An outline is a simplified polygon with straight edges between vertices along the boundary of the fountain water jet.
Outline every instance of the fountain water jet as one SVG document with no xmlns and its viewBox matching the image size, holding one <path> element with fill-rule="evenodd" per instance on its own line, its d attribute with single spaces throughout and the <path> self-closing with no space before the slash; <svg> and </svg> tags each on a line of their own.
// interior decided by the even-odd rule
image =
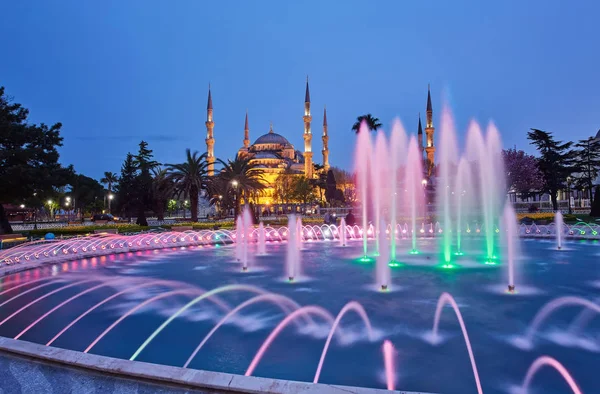
<svg viewBox="0 0 600 394">
<path fill-rule="evenodd" d="M 457 155 L 456 141 L 453 118 L 449 109 L 445 106 L 442 111 L 441 119 L 439 165 L 438 173 L 437 196 L 438 212 L 441 212 L 441 221 L 443 230 L 442 237 L 442 249 L 445 266 L 451 264 L 451 250 L 452 246 L 451 235 L 452 222 L 451 215 L 451 207 L 450 203 L 453 168 L 455 166 Z"/>
<path fill-rule="evenodd" d="M 123 320 L 145 306 L 153 302 L 164 298 L 169 297 L 176 295 L 192 295 L 202 291 L 203 290 L 187 289 L 183 289 L 181 290 L 175 290 L 163 293 L 153 297 L 143 302 L 132 308 L 124 314 L 101 333 L 83 352 L 87 353 L 106 335 Z"/>
<path fill-rule="evenodd" d="M 300 218 L 293 214 L 288 217 L 288 238 L 286 259 L 287 275 L 288 279 L 290 282 L 300 275 L 300 243 L 302 227 Z"/>
<path fill-rule="evenodd" d="M 515 293 L 515 270 L 514 266 L 515 262 L 515 257 L 518 253 L 518 233 L 516 216 L 512 205 L 509 203 L 505 205 L 503 217 L 504 233 L 504 238 L 507 249 L 508 283 L 508 293 Z"/>
<path fill-rule="evenodd" d="M 340 221 L 340 225 L 338 229 L 338 234 L 339 238 L 340 246 L 346 246 L 347 238 L 346 240 L 347 235 L 346 222 L 344 217 L 342 217 Z"/>
<path fill-rule="evenodd" d="M 267 293 L 263 290 L 254 286 L 242 285 L 227 285 L 206 292 L 197 297 L 189 302 L 174 313 L 153 332 L 136 351 L 130 358 L 131 361 L 135 360 L 139 355 L 160 332 L 176 318 L 197 303 L 205 299 L 209 299 L 222 308 L 224 311 L 228 312 L 232 309 L 227 304 L 217 299 L 213 299 L 214 295 L 225 292 L 240 291 L 246 291 L 258 294 L 265 294 Z"/>
<path fill-rule="evenodd" d="M 444 305 L 449 304 L 453 309 L 458 320 L 467 348 L 476 384 L 478 393 L 479 394 L 483 393 L 471 345 L 463 318 L 459 308 L 454 299 L 449 293 L 444 292 L 438 300 L 434 320 L 434 324 L 432 334 L 432 338 L 435 343 L 439 340 L 438 328 L 439 330 L 439 322 Z"/>
<path fill-rule="evenodd" d="M 558 250 L 562 250 L 562 241 L 564 230 L 563 231 L 564 222 L 562 213 L 558 210 L 555 215 L 555 226 L 556 246 Z"/>
<path fill-rule="evenodd" d="M 380 250 L 379 254 L 376 259 L 376 283 L 377 287 L 384 291 L 389 290 L 391 279 L 391 271 L 389 266 L 390 260 L 389 253 L 388 240 L 386 234 L 386 228 L 385 221 L 381 221 L 381 227 L 377 235 L 377 239 L 379 240 Z"/>
<path fill-rule="evenodd" d="M 328 321 L 330 324 L 334 324 L 334 319 L 331 314 L 321 307 L 315 306 L 305 306 L 293 312 L 282 320 L 272 331 L 256 353 L 245 374 L 245 376 L 251 376 L 262 357 L 270 345 L 282 330 L 291 322 L 300 316 L 311 315 L 317 315 Z"/>
<path fill-rule="evenodd" d="M 170 284 L 173 282 L 162 280 L 156 280 L 149 282 L 127 288 L 112 295 L 99 302 L 84 312 L 72 321 L 53 337 L 50 341 L 46 343 L 46 346 L 49 346 L 61 336 L 65 332 L 71 327 L 84 317 L 99 307 L 105 304 L 115 298 L 121 295 L 143 287 L 155 285 L 160 284 Z"/>
<path fill-rule="evenodd" d="M 355 301 L 350 301 L 341 309 L 332 325 L 322 352 L 321 357 L 312 383 L 318 383 L 318 381 L 327 352 L 332 338 L 341 320 L 347 312 L 352 311 L 356 312 L 360 316 L 364 323 L 368 334 L 369 340 L 373 340 L 373 333 L 371 323 L 366 312 L 361 304 Z"/>
<path fill-rule="evenodd" d="M 575 381 L 570 374 L 562 364 L 553 358 L 548 356 L 541 356 L 535 360 L 529 368 L 522 384 L 521 389 L 521 393 L 527 394 L 530 385 L 533 378 L 540 369 L 544 366 L 549 366 L 553 368 L 558 371 L 570 388 L 574 394 L 582 394 L 582 393 Z"/>
<path fill-rule="evenodd" d="M 383 354 L 384 360 L 385 372 L 386 378 L 387 390 L 395 390 L 395 380 L 396 382 L 394 359 L 396 351 L 393 345 L 390 340 L 385 340 L 382 347 Z"/>
<path fill-rule="evenodd" d="M 423 202 L 424 194 L 422 180 L 423 175 L 422 164 L 422 154 L 419 149 L 414 135 L 409 141 L 406 167 L 405 182 L 405 189 L 408 194 L 406 201 L 410 213 L 411 223 L 412 246 L 411 253 L 414 254 L 418 253 L 417 248 L 417 214 L 424 207 Z"/>
<path fill-rule="evenodd" d="M 258 244 L 257 251 L 259 255 L 265 255 L 266 253 L 266 233 L 263 222 L 261 221 L 258 228 Z"/>
<path fill-rule="evenodd" d="M 10 315 L 0 322 L 0 327 L 9 320 L 20 313 L 24 310 L 42 300 L 54 294 L 72 287 L 83 284 L 95 281 L 98 281 L 98 279 L 91 279 L 87 280 L 83 280 L 79 281 L 66 285 L 54 290 L 47 293 L 35 299 L 19 309 Z"/>
<path fill-rule="evenodd" d="M 531 347 L 533 336 L 545 319 L 554 311 L 559 308 L 566 306 L 571 306 L 573 305 L 582 306 L 595 312 L 596 313 L 600 313 L 600 305 L 596 304 L 593 302 L 583 298 L 571 296 L 565 296 L 553 300 L 544 305 L 535 316 L 528 328 L 524 338 L 518 342 L 527 347 Z"/>
<path fill-rule="evenodd" d="M 269 301 L 280 307 L 284 313 L 289 314 L 290 312 L 301 308 L 299 304 L 287 297 L 277 294 L 264 294 L 252 298 L 240 304 L 224 316 L 211 330 L 203 339 L 187 360 L 183 366 L 183 368 L 187 368 L 191 362 L 204 345 L 212 336 L 224 323 L 241 310 L 251 305 L 261 302 Z M 312 319 L 307 316 L 307 323 L 312 323 Z"/>
<path fill-rule="evenodd" d="M 128 280 L 130 278 L 119 278 L 119 279 L 108 281 L 92 287 L 86 290 L 82 291 L 62 302 L 48 311 L 29 325 L 24 329 L 20 333 L 13 338 L 18 339 L 36 325 L 42 320 L 55 311 L 74 300 L 84 295 L 100 288 L 104 287 Z"/>
<path fill-rule="evenodd" d="M 371 141 L 368 128 L 366 122 L 362 121 L 357 138 L 355 158 L 355 170 L 357 173 L 357 182 L 362 211 L 361 215 L 362 227 L 363 251 L 363 258 L 367 260 L 367 252 L 368 222 L 367 218 L 368 210 L 368 202 L 369 198 L 368 193 L 368 186 L 369 170 L 371 155 Z"/>
</svg>

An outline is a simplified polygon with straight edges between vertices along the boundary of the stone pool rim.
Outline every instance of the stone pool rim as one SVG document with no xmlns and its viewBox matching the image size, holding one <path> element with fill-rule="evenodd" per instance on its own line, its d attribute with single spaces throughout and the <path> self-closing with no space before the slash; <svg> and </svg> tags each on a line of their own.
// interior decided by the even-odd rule
<svg viewBox="0 0 600 394">
<path fill-rule="evenodd" d="M 383 389 L 358 387 L 304 382 L 240 375 L 235 374 L 182 368 L 178 367 L 114 358 L 54 347 L 21 340 L 0 337 L 0 353 L 11 356 L 61 367 L 72 368 L 85 372 L 99 374 L 117 379 L 127 379 L 161 386 L 219 393 L 249 393 L 256 394 L 261 393 L 282 394 L 301 393 L 316 394 L 333 393 L 378 394 L 390 393 L 397 394 L 431 394 L 433 393 L 398 391 L 391 391 Z"/>
</svg>

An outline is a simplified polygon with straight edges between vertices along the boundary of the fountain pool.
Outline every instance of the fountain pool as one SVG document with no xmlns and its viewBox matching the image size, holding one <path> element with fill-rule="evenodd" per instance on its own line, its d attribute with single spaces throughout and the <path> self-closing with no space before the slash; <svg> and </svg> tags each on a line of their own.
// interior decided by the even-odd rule
<svg viewBox="0 0 600 394">
<path fill-rule="evenodd" d="M 177 366 L 234 373 L 245 374 L 265 340 L 287 314 L 303 306 L 316 314 L 301 313 L 280 331 L 255 365 L 251 375 L 312 382 L 332 324 L 324 315 L 336 316 L 351 300 L 361 305 L 373 329 L 370 336 L 358 308 L 348 308 L 333 336 L 318 378 L 319 382 L 347 385 L 442 393 L 477 393 L 473 370 L 456 315 L 449 306 L 441 310 L 436 342 L 431 337 L 438 298 L 446 291 L 454 297 L 467 329 L 483 393 L 506 393 L 521 385 L 531 364 L 540 357 L 548 355 L 562 363 L 584 393 L 597 389 L 597 363 L 600 351 L 600 318 L 594 315 L 581 319 L 582 305 L 573 304 L 554 310 L 525 341 L 528 327 L 542 306 L 560 296 L 574 296 L 597 302 L 598 256 L 597 241 L 562 241 L 569 246 L 558 252 L 554 240 L 526 239 L 521 242 L 521 252 L 516 258 L 517 294 L 506 294 L 507 266 L 501 261 L 495 265 L 484 264 L 486 255 L 480 238 L 462 240 L 462 256 L 457 256 L 451 269 L 443 268 L 437 238 L 417 238 L 419 256 L 408 253 L 414 247 L 411 238 L 397 239 L 396 262 L 390 267 L 391 279 L 389 291 L 380 292 L 375 283 L 376 258 L 363 261 L 363 242 L 358 237 L 342 247 L 337 240 L 303 242 L 298 253 L 302 275 L 289 282 L 286 261 L 288 242 L 267 242 L 265 255 L 259 255 L 257 243 L 248 243 L 248 271 L 242 272 L 234 245 L 178 247 L 116 254 L 44 264 L 37 268 L 3 277 L 0 286 L 0 335 L 89 353 Z M 570 393 L 569 386 L 556 370 L 542 367 L 528 382 L 531 392 Z M 225 320 L 190 360 L 190 357 L 208 333 L 233 309 L 247 301 L 247 305 Z M 225 290 L 182 309 L 205 291 L 225 286 Z M 375 240 L 368 239 L 368 250 L 375 249 Z"/>
</svg>

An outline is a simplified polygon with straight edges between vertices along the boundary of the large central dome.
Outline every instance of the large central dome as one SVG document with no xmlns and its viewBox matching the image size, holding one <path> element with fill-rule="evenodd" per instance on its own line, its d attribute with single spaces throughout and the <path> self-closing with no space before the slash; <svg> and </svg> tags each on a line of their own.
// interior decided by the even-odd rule
<svg viewBox="0 0 600 394">
<path fill-rule="evenodd" d="M 263 144 L 274 144 L 287 145 L 290 143 L 289 142 L 286 138 L 279 134 L 273 132 L 269 132 L 269 133 L 263 135 L 258 138 L 254 143 L 254 145 Z"/>
</svg>

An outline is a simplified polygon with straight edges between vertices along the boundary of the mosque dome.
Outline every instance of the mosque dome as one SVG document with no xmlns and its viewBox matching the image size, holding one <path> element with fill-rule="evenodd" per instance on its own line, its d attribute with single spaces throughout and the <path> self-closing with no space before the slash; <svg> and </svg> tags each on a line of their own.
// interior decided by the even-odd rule
<svg viewBox="0 0 600 394">
<path fill-rule="evenodd" d="M 286 138 L 279 134 L 273 132 L 269 132 L 269 133 L 263 135 L 258 138 L 254 143 L 254 145 L 265 144 L 271 144 L 290 145 L 289 141 Z"/>
</svg>

